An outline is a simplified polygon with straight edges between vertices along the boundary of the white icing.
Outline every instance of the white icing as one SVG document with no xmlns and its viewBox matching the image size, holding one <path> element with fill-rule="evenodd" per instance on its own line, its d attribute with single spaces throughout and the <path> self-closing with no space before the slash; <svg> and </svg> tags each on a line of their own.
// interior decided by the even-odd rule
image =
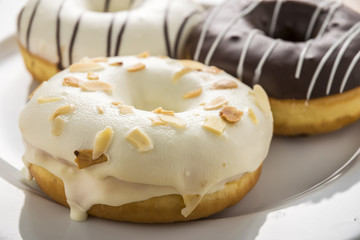
<svg viewBox="0 0 360 240">
<path fill-rule="evenodd" d="M 319 15 L 321 11 L 325 7 L 331 3 L 332 5 L 332 2 L 326 0 L 318 4 L 312 16 L 306 32 L 305 39 L 305 40 L 309 40 L 309 37 L 310 39 L 314 27 Z"/>
<path fill-rule="evenodd" d="M 92 57 L 107 56 L 108 34 L 110 38 L 110 55 L 118 54 L 122 55 L 137 54 L 143 51 L 149 51 L 154 55 L 167 55 L 164 27 L 166 7 L 169 6 L 167 21 L 169 44 L 174 54 L 175 43 L 181 27 L 189 13 L 196 11 L 202 12 L 202 8 L 191 0 L 174 1 L 170 0 L 157 0 L 156 2 L 149 0 L 136 0 L 130 7 L 130 0 L 110 0 L 109 12 L 103 12 L 104 1 L 86 0 L 76 0 L 68 1 L 58 0 L 48 1 L 40 0 L 31 28 L 28 47 L 26 43 L 29 22 L 36 0 L 30 0 L 25 7 L 20 20 L 18 38 L 21 45 L 28 48 L 30 52 L 54 64 L 59 63 L 56 34 L 57 26 L 57 16 L 61 5 L 60 18 L 60 27 L 59 31 L 62 60 L 64 68 L 69 66 L 69 59 L 70 45 L 76 23 L 80 15 L 81 18 L 75 38 L 72 53 L 74 63 L 85 56 Z M 182 53 L 186 39 L 192 29 L 200 20 L 200 14 L 195 14 L 190 17 L 186 23 L 181 34 L 178 51 Z M 122 36 L 119 51 L 115 54 L 119 34 L 124 24 L 126 24 Z M 113 22 L 111 34 L 109 32 L 112 20 Z"/>
<path fill-rule="evenodd" d="M 250 47 L 252 40 L 255 36 L 255 35 L 260 33 L 264 34 L 262 31 L 255 29 L 251 31 L 248 36 L 245 43 L 240 56 L 239 63 L 237 69 L 237 77 L 238 75 L 239 79 L 242 79 L 244 65 L 246 54 Z"/>
<path fill-rule="evenodd" d="M 284 0 L 277 0 L 275 5 L 273 14 L 270 26 L 269 35 L 271 37 L 275 36 L 274 35 L 275 30 L 276 28 L 277 22 L 279 15 L 280 11 L 283 1 Z"/>
<path fill-rule="evenodd" d="M 81 219 L 85 210 L 98 203 L 116 206 L 129 202 L 138 201 L 171 193 L 177 193 L 183 196 L 198 194 L 202 196 L 213 189 L 220 189 L 225 182 L 257 169 L 267 154 L 272 135 L 272 112 L 264 112 L 258 107 L 255 97 L 249 94 L 250 88 L 224 72 L 216 74 L 194 71 L 187 73 L 175 82 L 170 79 L 184 67 L 179 62 L 171 59 L 126 57 L 111 58 L 109 62 L 123 62 L 123 66 L 110 66 L 106 63 L 101 63 L 106 69 L 96 72 L 101 80 L 114 86 L 112 93 L 96 92 L 87 92 L 75 87 L 62 86 L 63 78 L 72 76 L 86 81 L 87 73 L 71 73 L 65 70 L 56 75 L 37 90 L 20 115 L 19 124 L 26 147 L 25 157 L 27 161 L 44 167 L 63 180 L 68 201 L 76 204 L 72 213 L 76 219 Z M 226 96 L 229 105 L 243 111 L 251 108 L 258 119 L 258 125 L 253 124 L 249 116 L 243 116 L 239 123 L 227 124 L 223 135 L 217 135 L 207 130 L 203 126 L 206 117 L 210 115 L 219 116 L 219 109 L 208 111 L 204 109 L 201 103 L 210 101 L 219 96 Z M 80 170 L 74 167 L 75 150 L 92 149 L 96 134 L 107 126 L 113 129 L 112 141 L 106 153 L 109 160 Z M 153 126 L 150 119 L 159 115 L 149 111 L 160 106 L 167 110 L 175 110 L 175 116 L 186 121 L 186 128 L 179 129 L 171 125 Z M 73 103 L 77 109 L 72 113 L 62 115 L 67 121 L 61 136 L 51 135 L 51 122 L 49 118 L 57 108 Z M 137 127 L 148 135 L 154 146 L 152 150 L 142 153 L 126 139 L 126 133 Z M 212 89 L 213 82 L 228 79 L 238 82 L 239 86 L 233 89 Z M 127 105 L 134 105 L 133 114 L 120 114 L 118 108 L 111 103 L 120 101 Z M 37 101 L 38 97 L 63 95 L 62 100 L 40 104 Z M 189 99 L 182 99 L 183 94 L 201 87 L 203 90 L 200 96 Z M 126 69 L 141 61 L 147 67 L 141 71 L 129 73 Z M 121 185 L 117 193 L 111 186 L 111 180 Z M 97 113 L 96 106 L 103 106 L 104 114 Z M 192 209 L 194 205 L 187 205 L 185 213 Z M 94 193 L 94 186 L 100 186 Z M 189 204 L 196 204 L 190 200 Z"/>
<path fill-rule="evenodd" d="M 351 43 L 354 39 L 360 32 L 360 28 L 359 28 L 354 32 L 352 33 L 344 43 L 339 52 L 334 62 L 328 82 L 326 90 L 326 94 L 329 95 L 331 90 L 331 88 L 336 72 L 341 60 L 342 59 L 345 52 L 348 48 Z"/>
<path fill-rule="evenodd" d="M 343 92 L 349 77 L 355 66 L 359 60 L 360 58 L 360 50 L 354 57 L 348 68 L 344 77 L 341 83 L 341 85 L 339 91 L 341 93 Z"/>
<path fill-rule="evenodd" d="M 341 0 L 331 6 L 327 15 L 318 33 L 316 38 L 321 38 L 331 20 L 336 10 L 343 4 Z"/>
<path fill-rule="evenodd" d="M 267 49 L 262 57 L 255 70 L 254 78 L 253 81 L 253 85 L 258 83 L 259 80 L 262 73 L 262 69 L 266 61 L 271 54 L 271 53 L 276 46 L 279 42 L 279 39 L 276 39 L 278 40 L 272 42 L 271 44 Z"/>
<path fill-rule="evenodd" d="M 308 40 L 305 44 L 305 45 L 302 51 L 301 52 L 297 65 L 297 66 L 295 74 L 295 78 L 298 79 L 300 78 L 300 76 L 303 64 L 306 54 L 310 47 L 313 42 L 313 40 Z"/>
<path fill-rule="evenodd" d="M 206 33 L 211 24 L 217 15 L 225 4 L 220 4 L 220 5 L 214 8 L 206 19 L 201 31 L 198 43 L 197 44 L 194 56 L 194 60 L 198 61 L 202 46 L 205 39 Z"/>
<path fill-rule="evenodd" d="M 331 55 L 341 43 L 345 40 L 359 27 L 360 27 L 360 22 L 359 22 L 356 24 L 338 39 L 330 48 L 323 57 L 317 67 L 314 73 L 308 88 L 307 92 L 306 99 L 309 100 L 314 87 L 320 73 L 326 62 L 330 57 Z"/>
<path fill-rule="evenodd" d="M 261 2 L 262 1 L 255 1 L 253 2 L 243 10 L 239 12 L 236 16 L 231 19 L 231 20 L 218 35 L 213 43 L 210 48 L 208 52 L 204 63 L 208 66 L 214 53 L 218 45 L 226 33 L 234 24 L 237 21 L 241 18 L 253 11 Z"/>
</svg>

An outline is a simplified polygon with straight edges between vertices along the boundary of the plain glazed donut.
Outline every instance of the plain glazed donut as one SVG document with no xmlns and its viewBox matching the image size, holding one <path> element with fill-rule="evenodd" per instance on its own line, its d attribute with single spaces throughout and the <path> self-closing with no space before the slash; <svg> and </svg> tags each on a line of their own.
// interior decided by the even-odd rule
<svg viewBox="0 0 360 240">
<path fill-rule="evenodd" d="M 84 57 L 112 56 L 136 54 L 143 51 L 149 51 L 154 55 L 160 55 L 169 56 L 174 58 L 181 57 L 185 41 L 190 31 L 199 21 L 202 8 L 191 0 L 175 1 L 171 0 L 53 0 L 30 0 L 18 15 L 18 42 L 27 67 L 36 80 L 43 81 L 49 79 L 52 75 Z"/>
<path fill-rule="evenodd" d="M 333 1 L 297 0 L 269 0 L 257 1 L 243 0 L 241 1 L 228 1 L 210 11 L 203 23 L 195 28 L 188 42 L 188 50 L 191 58 L 223 69 L 248 85 L 260 84 L 269 95 L 274 117 L 274 133 L 284 135 L 313 134 L 333 131 L 355 121 L 360 118 L 360 68 L 358 62 L 360 58 L 360 15 L 356 12 L 338 2 Z"/>
<path fill-rule="evenodd" d="M 259 176 L 262 163 L 267 154 L 272 136 L 273 122 L 267 95 L 259 85 L 250 88 L 218 68 L 205 66 L 196 62 L 144 56 L 145 55 L 107 58 L 100 62 L 96 59 L 86 59 L 57 74 L 37 89 L 20 115 L 19 124 L 25 146 L 24 163 L 45 193 L 64 205 L 70 206 L 72 220 L 85 220 L 88 213 L 100 217 L 133 222 L 164 222 L 185 221 L 211 215 L 239 201 L 255 184 Z"/>
</svg>

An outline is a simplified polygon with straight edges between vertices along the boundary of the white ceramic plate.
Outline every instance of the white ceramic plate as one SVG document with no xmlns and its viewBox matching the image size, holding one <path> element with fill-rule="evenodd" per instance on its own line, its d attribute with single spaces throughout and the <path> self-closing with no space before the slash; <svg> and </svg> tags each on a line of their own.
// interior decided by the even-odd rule
<svg viewBox="0 0 360 240">
<path fill-rule="evenodd" d="M 28 95 L 37 85 L 26 71 L 17 47 L 15 35 L 0 41 L 0 215 L 0 239 L 149 239 L 290 239 L 347 239 L 360 237 L 360 160 L 352 156 L 358 151 L 360 144 L 360 121 L 340 131 L 319 136 L 288 138 L 274 137 L 269 155 L 264 164 L 262 176 L 254 189 L 238 204 L 218 214 L 207 219 L 185 223 L 155 225 L 133 224 L 109 221 L 90 217 L 86 222 L 72 222 L 69 217 L 69 210 L 37 194 L 38 190 L 24 183 L 20 173 L 22 166 L 21 158 L 23 150 L 20 133 L 17 126 L 18 115 L 25 104 Z"/>
</svg>

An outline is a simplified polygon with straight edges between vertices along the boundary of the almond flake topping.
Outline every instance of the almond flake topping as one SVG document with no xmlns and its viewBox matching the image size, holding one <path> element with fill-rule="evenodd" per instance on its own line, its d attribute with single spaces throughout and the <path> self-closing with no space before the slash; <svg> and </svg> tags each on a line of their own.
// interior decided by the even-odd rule
<svg viewBox="0 0 360 240">
<path fill-rule="evenodd" d="M 62 133 L 66 123 L 66 120 L 61 117 L 62 116 L 57 116 L 52 122 L 52 127 L 51 134 L 55 136 L 60 136 Z"/>
<path fill-rule="evenodd" d="M 211 115 L 209 116 L 207 116 L 203 125 L 204 128 L 216 134 L 220 135 L 223 133 L 226 126 L 226 122 L 221 118 L 217 116 Z"/>
<path fill-rule="evenodd" d="M 118 106 L 123 105 L 123 102 L 121 101 L 117 101 L 119 102 L 111 102 L 112 105 Z"/>
<path fill-rule="evenodd" d="M 218 74 L 224 71 L 214 66 L 209 66 L 211 67 L 207 67 L 204 69 L 205 71 L 206 72 L 214 74 Z"/>
<path fill-rule="evenodd" d="M 75 157 L 76 155 L 75 162 L 77 165 L 78 170 L 79 169 L 82 169 L 90 166 L 96 164 L 102 163 L 107 161 L 108 160 L 106 155 L 104 154 L 102 154 L 99 158 L 95 159 L 92 158 L 93 154 L 93 150 L 89 149 L 84 149 L 86 150 L 78 150 L 74 151 Z"/>
<path fill-rule="evenodd" d="M 202 71 L 205 67 L 206 69 L 206 65 L 202 64 L 202 63 L 191 60 L 179 60 L 182 65 L 186 68 L 189 68 L 194 70 L 195 71 Z"/>
<path fill-rule="evenodd" d="M 145 152 L 150 150 L 153 149 L 153 145 L 151 140 L 148 135 L 138 128 L 134 128 L 131 132 L 127 134 L 126 139 L 132 143 L 138 150 L 140 152 Z"/>
<path fill-rule="evenodd" d="M 97 58 L 93 58 L 89 59 L 89 61 L 94 62 L 108 62 L 108 58 L 104 57 L 95 57 Z"/>
<path fill-rule="evenodd" d="M 249 108 L 248 113 L 248 115 L 252 122 L 256 125 L 258 124 L 258 120 L 255 114 L 251 108 Z"/>
<path fill-rule="evenodd" d="M 61 100 L 62 98 L 58 96 L 45 96 L 43 97 L 39 97 L 37 100 L 38 103 L 40 104 L 52 102 Z"/>
<path fill-rule="evenodd" d="M 80 63 L 75 63 L 70 66 L 69 69 L 70 72 L 86 72 L 95 71 L 99 71 L 104 69 L 104 66 L 101 64 L 94 62 L 78 62 Z"/>
<path fill-rule="evenodd" d="M 101 106 L 97 105 L 96 107 L 99 114 L 103 114 L 105 111 L 104 106 Z"/>
<path fill-rule="evenodd" d="M 146 67 L 147 66 L 142 63 L 138 63 L 132 66 L 127 68 L 127 71 L 130 72 L 136 72 L 142 70 L 146 68 Z"/>
<path fill-rule="evenodd" d="M 150 55 L 149 51 L 144 51 L 146 52 L 143 52 L 137 55 L 138 58 L 146 58 L 150 56 Z"/>
<path fill-rule="evenodd" d="M 186 93 L 182 96 L 185 100 L 186 99 L 197 97 L 200 95 L 201 95 L 202 91 L 202 88 L 198 88 L 198 89 L 190 91 Z"/>
<path fill-rule="evenodd" d="M 165 110 L 161 107 L 159 107 L 151 111 L 154 113 L 158 114 L 162 114 L 174 116 L 175 114 L 175 112 L 170 110 Z"/>
<path fill-rule="evenodd" d="M 167 115 L 160 115 L 159 117 L 161 121 L 162 121 L 178 128 L 184 128 L 186 125 L 186 121 L 181 118 L 173 116 Z"/>
<path fill-rule="evenodd" d="M 114 87 L 110 84 L 109 83 L 97 80 L 93 80 L 93 81 L 84 82 L 81 84 L 80 85 L 81 89 L 85 91 L 89 91 L 91 92 L 98 91 L 111 92 Z"/>
<path fill-rule="evenodd" d="M 120 110 L 120 114 L 129 114 L 134 113 L 133 106 L 125 105 L 119 105 L 118 107 Z"/>
<path fill-rule="evenodd" d="M 211 101 L 209 103 L 205 104 L 204 109 L 207 110 L 212 110 L 217 109 L 227 104 L 228 102 L 227 98 L 222 96 L 218 96 L 220 97 L 217 97 Z"/>
<path fill-rule="evenodd" d="M 79 87 L 80 85 L 83 81 L 81 79 L 74 77 L 67 77 L 63 79 L 63 81 L 62 85 L 65 86 L 75 87 Z"/>
<path fill-rule="evenodd" d="M 69 114 L 75 111 L 76 109 L 74 105 L 72 104 L 68 104 L 70 105 L 67 105 L 60 107 L 54 111 L 52 115 L 51 115 L 49 120 L 53 120 L 57 117 L 61 115 Z"/>
<path fill-rule="evenodd" d="M 163 121 L 157 116 L 156 117 L 152 117 L 148 118 L 151 120 L 153 126 L 163 125 L 167 125 L 167 123 Z"/>
<path fill-rule="evenodd" d="M 172 78 L 172 82 L 177 82 L 181 77 L 190 72 L 194 71 L 194 69 L 186 67 L 184 67 L 184 68 L 174 74 Z"/>
<path fill-rule="evenodd" d="M 253 88 L 253 91 L 255 98 L 256 103 L 261 110 L 265 113 L 267 113 L 271 112 L 271 108 L 268 99 L 268 97 L 265 91 L 264 90 L 260 85 L 256 84 Z"/>
<path fill-rule="evenodd" d="M 224 106 L 220 112 L 220 117 L 221 117 L 231 123 L 234 123 L 240 120 L 243 115 L 243 112 L 236 109 L 236 107 L 230 106 Z"/>
<path fill-rule="evenodd" d="M 90 80 L 98 80 L 99 78 L 99 77 L 96 73 L 92 72 L 88 72 L 87 74 L 87 78 Z"/>
<path fill-rule="evenodd" d="M 215 89 L 229 89 L 236 88 L 238 87 L 238 83 L 233 80 L 227 79 L 223 79 L 218 81 L 214 83 L 213 82 L 212 88 Z"/>
<path fill-rule="evenodd" d="M 108 64 L 111 66 L 122 66 L 123 64 L 123 62 L 119 61 L 120 62 L 114 62 Z"/>
<path fill-rule="evenodd" d="M 107 127 L 102 131 L 100 131 L 96 134 L 94 144 L 94 148 L 93 152 L 92 157 L 93 160 L 98 158 L 107 151 L 108 147 L 109 147 L 112 140 L 113 135 L 113 131 L 111 127 Z"/>
</svg>

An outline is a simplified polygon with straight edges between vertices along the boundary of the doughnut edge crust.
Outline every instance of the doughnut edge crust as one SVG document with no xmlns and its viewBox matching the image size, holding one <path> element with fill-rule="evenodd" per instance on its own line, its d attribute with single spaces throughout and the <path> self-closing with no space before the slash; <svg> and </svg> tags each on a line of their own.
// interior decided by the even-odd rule
<svg viewBox="0 0 360 240">
<path fill-rule="evenodd" d="M 94 216 L 107 219 L 139 223 L 167 223 L 193 220 L 206 217 L 221 211 L 226 208 L 235 204 L 239 201 L 256 185 L 261 173 L 262 164 L 257 170 L 251 173 L 247 173 L 237 180 L 227 183 L 224 189 L 210 194 L 206 194 L 192 213 L 187 217 L 181 216 L 181 209 L 185 207 L 181 195 L 169 195 L 156 197 L 143 201 L 130 203 L 119 206 L 112 206 L 100 204 L 96 204 L 88 210 L 88 214 Z M 45 169 L 36 165 L 30 164 L 29 169 L 34 178 L 42 190 L 55 201 L 69 208 L 67 203 L 62 180 L 49 172 Z"/>
</svg>

